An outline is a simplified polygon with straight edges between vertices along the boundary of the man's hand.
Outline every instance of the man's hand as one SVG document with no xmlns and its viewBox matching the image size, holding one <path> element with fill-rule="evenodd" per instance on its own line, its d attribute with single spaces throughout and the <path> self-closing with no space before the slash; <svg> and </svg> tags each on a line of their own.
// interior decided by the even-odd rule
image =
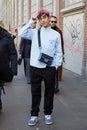
<svg viewBox="0 0 87 130">
<path fill-rule="evenodd" d="M 36 21 L 36 18 L 33 17 L 32 20 L 35 21 Z"/>
</svg>

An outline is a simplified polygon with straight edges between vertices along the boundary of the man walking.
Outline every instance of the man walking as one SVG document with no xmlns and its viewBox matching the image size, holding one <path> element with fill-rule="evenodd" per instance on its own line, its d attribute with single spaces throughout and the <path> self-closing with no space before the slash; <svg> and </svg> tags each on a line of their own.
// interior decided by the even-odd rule
<svg viewBox="0 0 87 130">
<path fill-rule="evenodd" d="M 32 18 L 32 20 L 31 20 L 20 30 L 19 35 L 20 37 L 32 40 L 31 53 L 30 61 L 31 69 L 31 90 L 32 98 L 31 113 L 31 117 L 29 121 L 28 120 L 28 125 L 33 126 L 37 124 L 39 114 L 40 108 L 39 109 L 41 98 L 41 83 L 42 79 L 44 80 L 45 84 L 44 101 L 44 110 L 45 120 L 45 124 L 52 124 L 53 122 L 51 115 L 53 110 L 54 89 L 55 85 L 55 72 L 57 68 L 61 65 L 62 61 L 62 57 L 61 42 L 60 34 L 52 29 L 51 30 L 50 23 L 50 15 L 49 11 L 45 10 L 40 10 L 37 12 L 37 16 L 36 18 Z M 30 28 L 32 25 L 36 20 L 37 18 L 41 26 L 40 31 L 41 48 L 40 46 L 39 48 L 38 35 L 38 29 L 32 29 Z M 44 62 L 39 60 L 40 56 L 40 53 L 43 53 L 50 56 L 47 57 L 52 57 L 52 62 L 49 66 L 47 63 L 42 63 Z"/>
<path fill-rule="evenodd" d="M 58 26 L 57 25 L 57 17 L 53 15 L 50 17 L 50 20 L 51 28 L 60 33 L 61 39 L 62 53 L 64 56 L 64 44 L 62 32 Z M 55 93 L 58 93 L 60 91 L 59 86 L 58 80 L 59 81 L 63 80 L 62 79 L 62 72 L 63 64 L 61 64 L 61 67 L 60 65 L 56 71 L 55 78 Z"/>
</svg>

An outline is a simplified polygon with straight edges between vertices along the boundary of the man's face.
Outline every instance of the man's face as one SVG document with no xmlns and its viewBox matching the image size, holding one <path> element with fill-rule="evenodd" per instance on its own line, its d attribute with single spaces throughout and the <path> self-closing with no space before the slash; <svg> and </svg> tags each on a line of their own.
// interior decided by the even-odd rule
<svg viewBox="0 0 87 130">
<path fill-rule="evenodd" d="M 43 15 L 38 19 L 39 21 L 41 26 L 45 27 L 45 28 L 49 26 L 50 25 L 49 22 L 50 18 L 49 20 L 49 16 L 45 15 L 43 17 Z"/>
<path fill-rule="evenodd" d="M 55 27 L 57 22 L 57 19 L 52 17 L 50 19 L 50 23 L 51 27 Z"/>
</svg>

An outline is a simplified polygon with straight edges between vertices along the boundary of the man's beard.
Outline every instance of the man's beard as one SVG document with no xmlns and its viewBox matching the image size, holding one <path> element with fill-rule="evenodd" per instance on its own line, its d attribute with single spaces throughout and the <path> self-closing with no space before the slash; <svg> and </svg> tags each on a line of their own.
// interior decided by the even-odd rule
<svg viewBox="0 0 87 130">
<path fill-rule="evenodd" d="M 56 30 L 56 26 L 50 28 L 52 28 L 52 29 Z"/>
</svg>

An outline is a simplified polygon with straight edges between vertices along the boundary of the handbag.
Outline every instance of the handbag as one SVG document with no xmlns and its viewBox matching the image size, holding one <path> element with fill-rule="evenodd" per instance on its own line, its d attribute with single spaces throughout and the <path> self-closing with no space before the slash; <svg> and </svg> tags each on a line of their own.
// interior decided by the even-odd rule
<svg viewBox="0 0 87 130">
<path fill-rule="evenodd" d="M 53 60 L 53 57 L 50 56 L 46 54 L 40 52 L 39 59 L 38 57 L 39 61 L 40 61 L 48 65 L 51 65 Z"/>
<path fill-rule="evenodd" d="M 40 49 L 40 53 L 38 59 L 39 61 L 44 63 L 48 65 L 51 65 L 53 60 L 53 57 L 50 56 L 46 54 L 41 52 L 41 44 L 40 33 L 40 29 L 38 29 L 38 45 Z"/>
</svg>

